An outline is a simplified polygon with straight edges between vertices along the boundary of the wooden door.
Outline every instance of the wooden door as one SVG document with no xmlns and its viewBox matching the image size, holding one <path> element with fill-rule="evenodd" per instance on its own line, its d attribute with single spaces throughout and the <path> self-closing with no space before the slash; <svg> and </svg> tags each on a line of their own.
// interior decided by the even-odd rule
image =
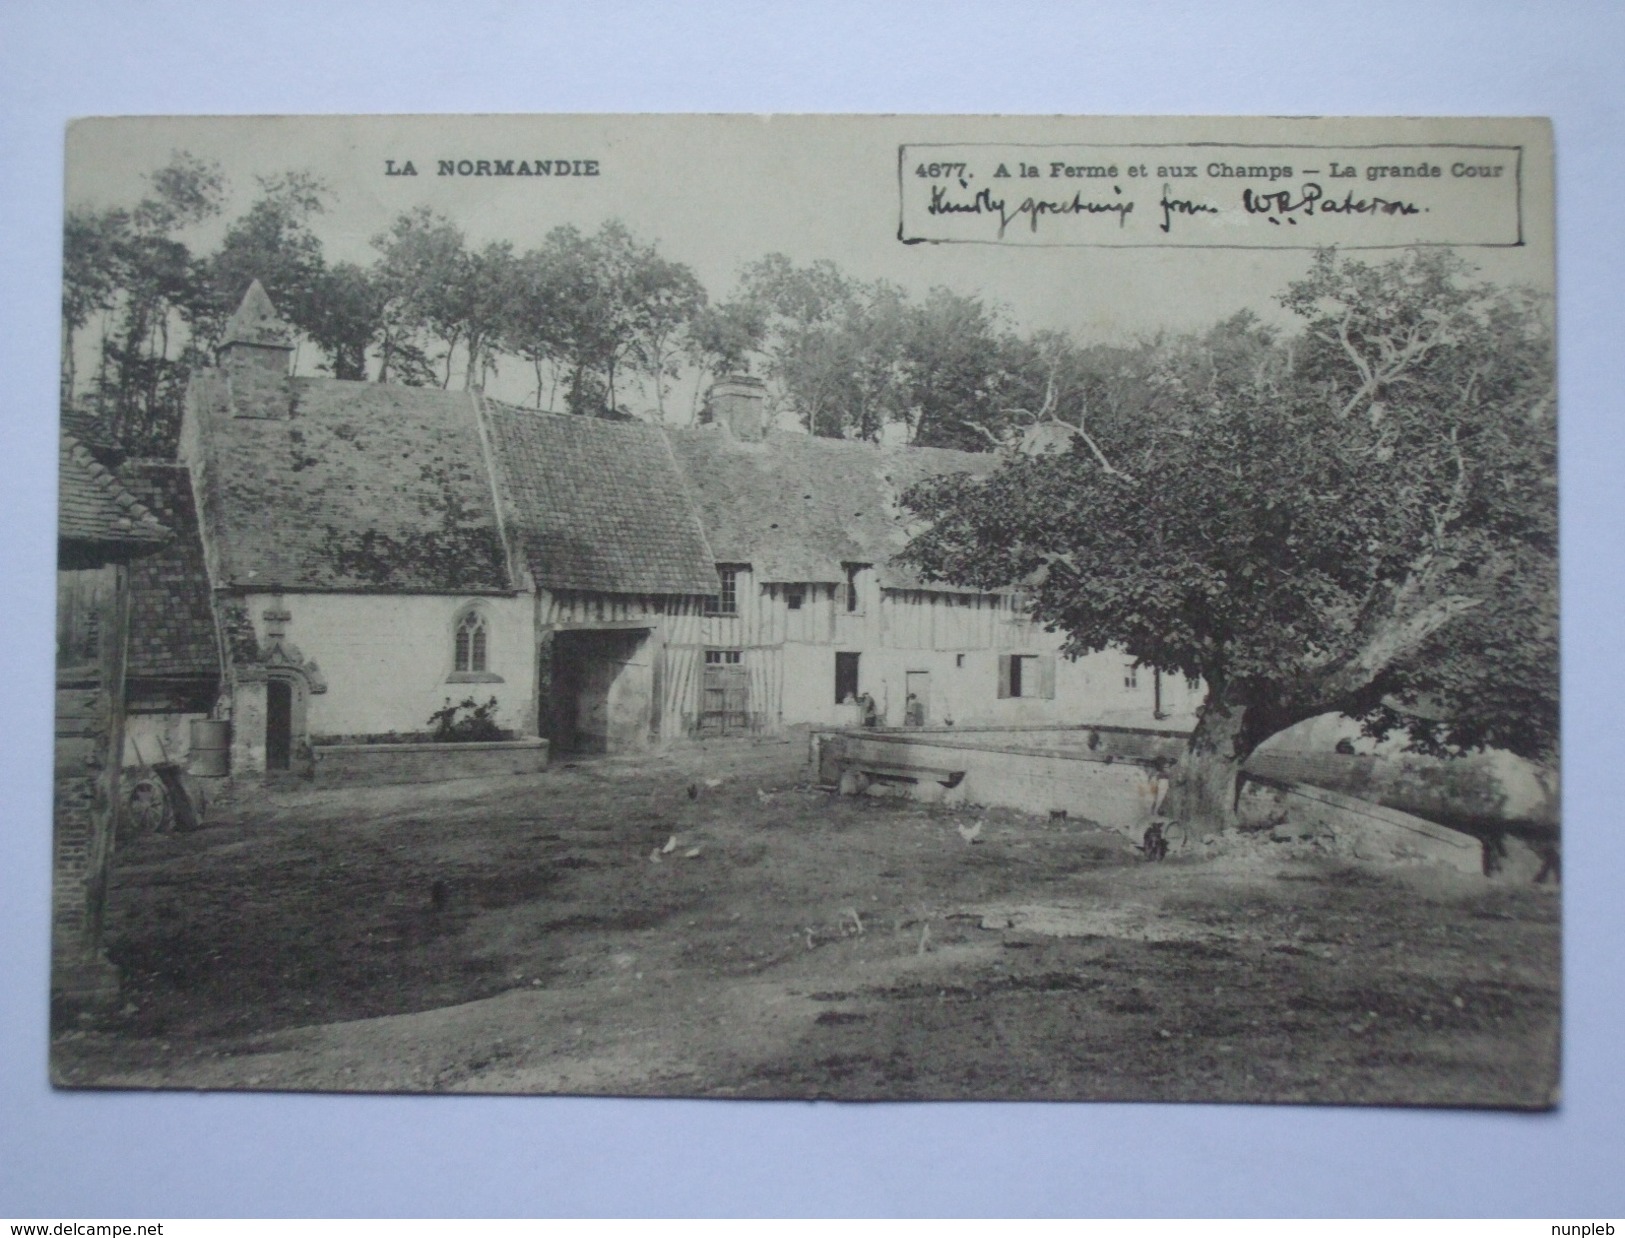
<svg viewBox="0 0 1625 1238">
<path fill-rule="evenodd" d="M 700 730 L 706 734 L 739 734 L 749 730 L 749 691 L 748 674 L 742 662 L 741 651 L 708 650 L 706 654 L 702 691 Z"/>
</svg>

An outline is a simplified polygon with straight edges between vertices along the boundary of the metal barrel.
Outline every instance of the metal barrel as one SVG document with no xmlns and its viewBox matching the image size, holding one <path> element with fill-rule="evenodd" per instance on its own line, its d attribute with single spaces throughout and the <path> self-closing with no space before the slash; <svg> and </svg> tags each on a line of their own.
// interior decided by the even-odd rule
<svg viewBox="0 0 1625 1238">
<path fill-rule="evenodd" d="M 225 720 L 209 719 L 194 719 L 191 723 L 191 742 L 189 770 L 195 777 L 225 777 L 229 772 L 230 722 Z"/>
</svg>

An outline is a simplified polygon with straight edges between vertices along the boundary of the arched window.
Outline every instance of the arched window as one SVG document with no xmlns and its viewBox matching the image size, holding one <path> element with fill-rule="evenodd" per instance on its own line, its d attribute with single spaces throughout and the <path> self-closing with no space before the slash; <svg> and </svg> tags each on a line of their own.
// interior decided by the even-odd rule
<svg viewBox="0 0 1625 1238">
<path fill-rule="evenodd" d="M 462 616 L 455 629 L 454 653 L 454 671 L 460 673 L 483 673 L 488 671 L 488 638 L 486 620 L 478 611 L 472 610 Z"/>
</svg>

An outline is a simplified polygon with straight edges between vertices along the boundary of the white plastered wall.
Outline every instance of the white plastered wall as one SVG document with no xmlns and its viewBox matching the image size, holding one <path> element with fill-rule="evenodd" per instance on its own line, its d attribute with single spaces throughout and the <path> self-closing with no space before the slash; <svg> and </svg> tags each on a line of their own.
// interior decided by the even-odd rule
<svg viewBox="0 0 1625 1238">
<path fill-rule="evenodd" d="M 429 716 L 449 700 L 454 704 L 470 697 L 481 703 L 494 696 L 498 699 L 497 724 L 521 735 L 535 735 L 534 699 L 535 667 L 533 597 L 431 595 L 301 594 L 251 595 L 245 600 L 262 650 L 269 643 L 265 611 L 279 609 L 288 615 L 283 643 L 296 647 L 304 661 L 316 663 L 327 691 L 309 696 L 304 705 L 309 737 L 420 732 L 429 729 Z M 471 605 L 487 619 L 487 672 L 496 678 L 483 682 L 454 682 L 454 632 L 457 621 Z"/>
</svg>

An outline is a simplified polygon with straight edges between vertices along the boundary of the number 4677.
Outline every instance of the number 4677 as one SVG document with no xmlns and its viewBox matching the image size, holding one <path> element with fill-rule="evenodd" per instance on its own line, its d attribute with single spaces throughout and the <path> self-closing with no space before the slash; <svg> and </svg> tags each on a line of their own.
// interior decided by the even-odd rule
<svg viewBox="0 0 1625 1238">
<path fill-rule="evenodd" d="M 963 177 L 967 165 L 962 162 L 956 163 L 938 162 L 919 164 L 914 175 L 923 178 L 944 178 Z"/>
</svg>

